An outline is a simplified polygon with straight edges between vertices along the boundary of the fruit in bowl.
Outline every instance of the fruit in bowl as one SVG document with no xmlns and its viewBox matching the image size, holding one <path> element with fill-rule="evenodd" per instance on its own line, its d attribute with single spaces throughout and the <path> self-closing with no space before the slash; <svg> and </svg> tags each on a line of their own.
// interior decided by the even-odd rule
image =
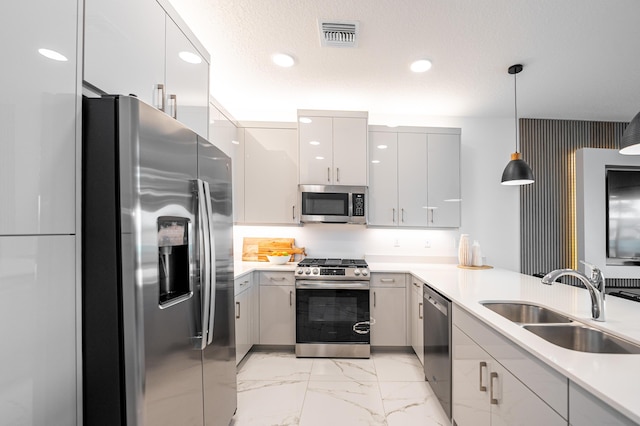
<svg viewBox="0 0 640 426">
<path fill-rule="evenodd" d="M 268 259 L 269 259 L 270 263 L 277 264 L 284 264 L 288 262 L 290 258 L 290 254 L 288 252 L 284 251 L 277 251 L 270 254 L 272 255 L 267 255 Z"/>
</svg>

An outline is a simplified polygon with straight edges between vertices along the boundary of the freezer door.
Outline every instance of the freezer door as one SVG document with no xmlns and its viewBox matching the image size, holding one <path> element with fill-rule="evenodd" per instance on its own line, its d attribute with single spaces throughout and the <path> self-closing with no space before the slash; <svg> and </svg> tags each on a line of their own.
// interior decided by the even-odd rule
<svg viewBox="0 0 640 426">
<path fill-rule="evenodd" d="M 231 159 L 205 139 L 198 137 L 198 178 L 208 183 L 210 194 L 210 226 L 215 256 L 215 271 L 213 283 L 215 287 L 212 300 L 215 305 L 213 311 L 213 333 L 208 336 L 208 343 L 203 352 L 204 419 L 206 425 L 228 425 L 237 407 L 237 393 L 235 358 L 235 321 L 233 277 L 233 255 Z"/>
<path fill-rule="evenodd" d="M 124 331 L 135 330 L 135 335 L 130 336 L 129 344 L 134 346 L 128 353 L 139 354 L 137 361 L 125 363 L 125 375 L 131 374 L 140 379 L 137 393 L 128 391 L 128 415 L 136 415 L 139 425 L 203 425 L 202 379 L 200 305 L 196 262 L 196 211 L 197 136 L 173 119 L 148 105 L 133 98 L 120 97 L 119 133 L 121 166 L 121 191 L 123 224 L 130 224 L 132 247 L 123 247 L 123 253 L 133 250 L 135 262 L 132 269 L 122 271 L 125 286 L 132 282 L 135 289 L 135 308 L 124 313 Z M 141 399 L 133 405 L 129 404 L 135 394 Z M 123 246 L 127 242 L 125 225 L 123 232 Z"/>
</svg>

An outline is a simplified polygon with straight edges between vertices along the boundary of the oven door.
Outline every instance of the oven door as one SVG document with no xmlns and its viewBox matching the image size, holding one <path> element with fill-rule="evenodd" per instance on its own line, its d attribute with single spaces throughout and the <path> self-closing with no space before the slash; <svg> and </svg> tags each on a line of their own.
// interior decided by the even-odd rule
<svg viewBox="0 0 640 426">
<path fill-rule="evenodd" d="M 345 343 L 370 344 L 369 283 L 357 282 L 307 281 L 297 281 L 296 286 L 296 343 Z"/>
</svg>

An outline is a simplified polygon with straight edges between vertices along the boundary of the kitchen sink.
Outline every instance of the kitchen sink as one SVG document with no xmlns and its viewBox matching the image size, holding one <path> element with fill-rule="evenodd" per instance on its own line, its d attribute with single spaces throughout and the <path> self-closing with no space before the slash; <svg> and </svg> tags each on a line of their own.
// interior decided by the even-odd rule
<svg viewBox="0 0 640 426">
<path fill-rule="evenodd" d="M 508 302 L 480 302 L 483 306 L 514 322 L 522 324 L 561 323 L 569 323 L 573 321 L 565 316 L 547 308 L 540 306 L 526 303 Z"/>
<path fill-rule="evenodd" d="M 619 354 L 640 354 L 640 346 L 626 341 L 605 332 L 590 327 L 574 324 L 572 325 L 561 324 L 557 325 L 524 325 L 523 328 L 554 344 L 571 350 L 594 353 Z"/>
</svg>

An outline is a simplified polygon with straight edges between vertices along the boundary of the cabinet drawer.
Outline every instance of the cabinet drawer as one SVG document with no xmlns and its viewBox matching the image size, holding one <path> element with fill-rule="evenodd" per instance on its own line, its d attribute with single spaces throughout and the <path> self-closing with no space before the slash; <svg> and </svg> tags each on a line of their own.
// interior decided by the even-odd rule
<svg viewBox="0 0 640 426">
<path fill-rule="evenodd" d="M 285 286 L 283 285 L 295 286 L 294 272 L 280 272 L 260 272 L 260 285 L 278 285 Z"/>
<path fill-rule="evenodd" d="M 370 287 L 400 287 L 404 288 L 406 285 L 406 274 L 396 273 L 372 273 L 371 276 Z"/>
<path fill-rule="evenodd" d="M 252 275 L 251 273 L 248 273 L 234 280 L 234 295 L 237 295 L 236 296 L 251 287 Z"/>
<path fill-rule="evenodd" d="M 555 371 L 508 339 L 492 329 L 461 308 L 454 304 L 453 309 L 453 323 L 472 339 L 545 402 L 564 418 L 568 419 L 568 382 L 567 378 Z"/>
</svg>

